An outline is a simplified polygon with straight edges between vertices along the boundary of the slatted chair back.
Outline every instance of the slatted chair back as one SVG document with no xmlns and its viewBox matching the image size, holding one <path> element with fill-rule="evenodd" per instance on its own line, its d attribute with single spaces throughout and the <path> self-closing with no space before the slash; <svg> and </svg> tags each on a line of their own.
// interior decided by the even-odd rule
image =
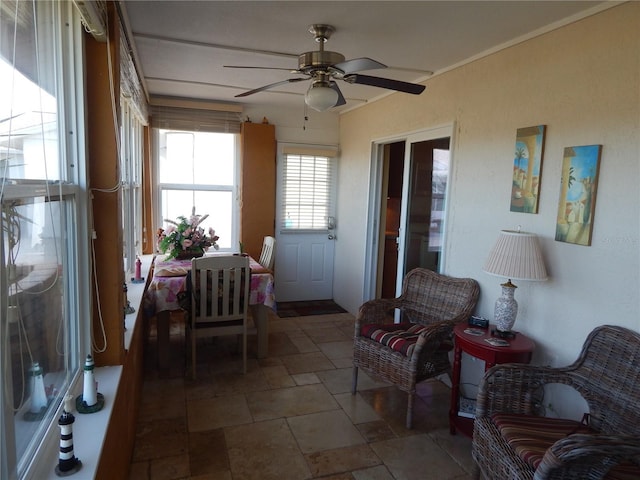
<svg viewBox="0 0 640 480">
<path fill-rule="evenodd" d="M 192 374 L 195 379 L 196 349 L 196 338 L 211 337 L 237 334 L 242 336 L 243 364 L 243 370 L 246 374 L 246 346 L 250 275 L 249 257 L 243 256 L 229 256 L 214 255 L 192 259 L 191 282 L 191 316 L 190 329 L 192 361 Z"/>
<path fill-rule="evenodd" d="M 259 263 L 265 268 L 269 270 L 273 270 L 273 268 L 275 257 L 275 238 L 271 236 L 265 236 L 263 240 L 263 244 L 261 253 L 259 259 Z"/>
</svg>

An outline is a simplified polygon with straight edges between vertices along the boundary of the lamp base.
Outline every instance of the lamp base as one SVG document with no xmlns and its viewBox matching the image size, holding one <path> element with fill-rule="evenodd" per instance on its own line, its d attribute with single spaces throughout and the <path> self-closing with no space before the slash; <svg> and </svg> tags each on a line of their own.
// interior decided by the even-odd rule
<svg viewBox="0 0 640 480">
<path fill-rule="evenodd" d="M 498 337 L 504 339 L 512 339 L 516 337 L 516 332 L 510 331 L 503 331 L 496 329 L 492 329 L 491 332 L 492 336 Z"/>
<path fill-rule="evenodd" d="M 494 320 L 498 331 L 505 332 L 509 332 L 512 328 L 516 319 L 518 309 L 518 305 L 514 297 L 514 292 L 517 287 L 509 281 L 501 285 L 502 289 L 502 296 L 497 299 L 495 303 L 495 307 Z"/>
</svg>

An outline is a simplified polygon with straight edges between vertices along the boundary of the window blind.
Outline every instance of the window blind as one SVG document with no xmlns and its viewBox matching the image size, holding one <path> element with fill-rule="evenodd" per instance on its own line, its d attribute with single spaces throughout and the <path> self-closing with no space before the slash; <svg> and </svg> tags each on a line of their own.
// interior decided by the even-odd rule
<svg viewBox="0 0 640 480">
<path fill-rule="evenodd" d="M 333 208 L 332 200 L 334 187 L 333 158 L 335 151 L 331 150 L 332 156 L 320 155 L 285 153 L 283 163 L 282 200 L 280 216 L 282 229 L 289 230 L 297 229 L 302 230 L 324 230 L 328 227 L 328 216 L 332 214 Z"/>
<path fill-rule="evenodd" d="M 227 110 L 225 105 L 221 105 L 217 110 L 216 106 L 198 102 L 182 102 L 178 105 L 158 104 L 154 104 L 152 99 L 151 114 L 151 123 L 152 127 L 161 129 L 217 133 L 240 133 L 241 116 L 241 107 L 231 106 Z"/>
<path fill-rule="evenodd" d="M 120 35 L 120 81 L 121 95 L 128 99 L 132 108 L 138 119 L 144 125 L 148 125 L 148 110 L 146 97 L 133 60 L 130 54 L 130 50 L 126 36 L 122 25 L 120 25 L 121 34 Z"/>
</svg>

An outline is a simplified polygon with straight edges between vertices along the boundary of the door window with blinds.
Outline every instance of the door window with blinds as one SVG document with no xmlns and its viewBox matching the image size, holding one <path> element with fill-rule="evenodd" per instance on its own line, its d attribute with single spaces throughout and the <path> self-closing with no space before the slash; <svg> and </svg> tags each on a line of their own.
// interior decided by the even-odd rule
<svg viewBox="0 0 640 480">
<path fill-rule="evenodd" d="M 334 204 L 333 206 L 335 171 L 335 152 L 331 150 L 308 151 L 292 148 L 283 150 L 281 201 L 279 215 L 281 232 L 328 230 L 332 228 Z"/>
</svg>

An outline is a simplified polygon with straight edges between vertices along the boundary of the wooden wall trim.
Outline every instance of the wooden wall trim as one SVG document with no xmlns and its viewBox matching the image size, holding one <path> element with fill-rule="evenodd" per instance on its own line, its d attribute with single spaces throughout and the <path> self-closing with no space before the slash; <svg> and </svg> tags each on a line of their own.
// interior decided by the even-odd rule
<svg viewBox="0 0 640 480">
<path fill-rule="evenodd" d="M 155 193 L 155 189 L 153 183 L 153 165 L 151 153 L 152 149 L 152 142 L 151 127 L 145 125 L 143 134 L 144 150 L 143 155 L 142 178 L 142 199 L 143 217 L 142 222 L 143 226 L 142 251 L 143 254 L 151 254 L 155 253 L 156 247 L 156 236 L 155 217 L 154 204 L 153 200 Z"/>
<path fill-rule="evenodd" d="M 98 286 L 93 292 L 93 342 L 96 349 L 93 353 L 97 366 L 122 365 L 124 360 L 124 279 L 121 193 L 119 189 L 121 175 L 117 144 L 119 132 L 118 125 L 114 125 L 112 109 L 112 94 L 118 109 L 120 104 L 119 59 L 120 32 L 113 5 L 110 1 L 108 5 L 109 25 L 109 43 L 98 42 L 89 35 L 85 34 L 87 101 L 87 146 L 89 179 L 93 226 L 96 238 L 93 242 L 95 264 Z M 111 58 L 111 72 L 109 67 L 109 54 Z M 119 110 L 115 118 L 120 118 Z M 108 80 L 111 73 L 112 81 Z"/>
</svg>

